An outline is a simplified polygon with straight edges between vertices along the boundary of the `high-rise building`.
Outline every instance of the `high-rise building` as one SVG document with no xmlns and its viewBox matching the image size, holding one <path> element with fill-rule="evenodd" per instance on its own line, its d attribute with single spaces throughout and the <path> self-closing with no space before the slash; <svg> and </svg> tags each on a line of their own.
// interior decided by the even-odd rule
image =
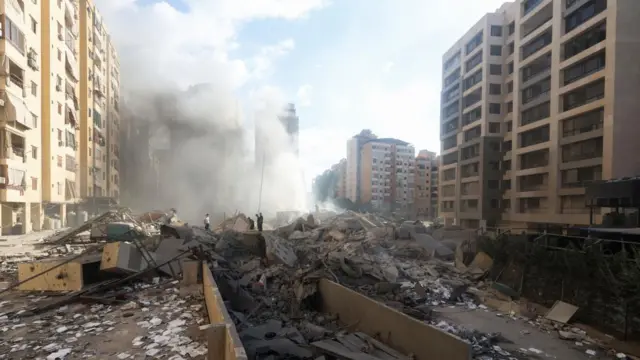
<svg viewBox="0 0 640 360">
<path fill-rule="evenodd" d="M 421 150 L 416 157 L 415 162 L 415 180 L 414 203 L 414 218 L 421 220 L 433 220 L 438 217 L 438 165 L 439 159 L 433 151 Z"/>
<path fill-rule="evenodd" d="M 415 172 L 415 150 L 413 146 L 401 140 L 388 138 L 377 138 L 364 142 L 361 147 L 360 166 L 360 204 L 370 204 L 373 209 L 384 211 L 404 211 L 409 212 L 412 208 L 414 200 Z"/>
<path fill-rule="evenodd" d="M 347 155 L 346 162 L 347 160 L 346 189 L 346 198 L 356 204 L 360 203 L 361 167 L 361 150 L 363 145 L 368 141 L 378 137 L 369 130 L 365 129 L 358 134 L 354 136 L 347 141 Z"/>
<path fill-rule="evenodd" d="M 87 200 L 88 204 L 107 204 L 117 202 L 119 197 L 118 176 L 119 156 L 119 130 L 118 102 L 120 94 L 119 87 L 119 64 L 116 53 L 99 11 L 90 0 L 79 0 L 80 38 L 79 63 L 81 120 L 80 133 L 80 195 Z"/>
<path fill-rule="evenodd" d="M 93 21 L 87 23 L 87 17 L 96 11 L 92 5 L 76 0 L 42 0 L 38 1 L 6 1 L 1 4 L 2 36 L 0 40 L 0 54 L 6 79 L 0 85 L 0 203 L 0 217 L 3 234 L 51 228 L 52 222 L 46 218 L 58 218 L 66 226 L 67 204 L 78 204 L 88 192 L 82 192 L 82 168 L 80 158 L 89 156 L 88 134 L 81 131 L 87 128 L 88 105 L 94 94 L 87 92 L 89 77 L 82 78 L 82 67 L 86 66 L 86 57 L 94 53 L 95 44 L 86 40 L 89 32 L 96 28 Z M 118 95 L 118 86 L 116 81 L 113 87 L 114 100 Z M 118 132 L 114 130 L 113 145 L 117 142 Z"/>
<path fill-rule="evenodd" d="M 633 121 L 640 110 L 637 93 L 640 88 L 640 51 L 633 41 L 640 29 L 637 19 L 640 2 L 632 0 L 519 0 L 504 5 L 494 13 L 487 14 L 476 24 L 444 55 L 441 124 L 441 213 L 446 222 L 471 227 L 495 225 L 532 228 L 544 225 L 582 225 L 590 223 L 584 199 L 585 183 L 593 180 L 637 176 L 640 172 L 640 160 L 632 155 L 640 152 L 640 143 L 636 139 L 640 131 Z"/>
</svg>

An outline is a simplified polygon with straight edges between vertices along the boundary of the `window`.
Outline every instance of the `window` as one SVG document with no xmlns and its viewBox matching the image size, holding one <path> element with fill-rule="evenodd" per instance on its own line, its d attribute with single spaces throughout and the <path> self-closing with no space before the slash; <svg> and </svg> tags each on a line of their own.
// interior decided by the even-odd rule
<svg viewBox="0 0 640 360">
<path fill-rule="evenodd" d="M 501 26 L 493 25 L 491 27 L 491 36 L 499 37 L 502 36 L 502 28 Z"/>
<path fill-rule="evenodd" d="M 62 130 L 58 129 L 58 141 L 62 141 Z"/>
<path fill-rule="evenodd" d="M 31 183 L 32 190 L 37 190 L 38 188 L 38 179 L 34 177 L 31 177 L 31 179 L 32 185 Z"/>
<path fill-rule="evenodd" d="M 512 74 L 514 71 L 514 64 L 515 63 L 511 62 L 507 65 L 508 73 L 508 74 Z"/>
<path fill-rule="evenodd" d="M 62 114 L 62 104 L 58 102 L 57 105 L 57 110 L 58 114 Z"/>
<path fill-rule="evenodd" d="M 62 4 L 62 0 L 57 0 L 57 4 L 58 8 L 61 8 Z"/>
<path fill-rule="evenodd" d="M 501 75 L 502 73 L 502 69 L 501 65 L 497 64 L 490 64 L 490 74 L 493 75 Z"/>
<path fill-rule="evenodd" d="M 509 94 L 513 92 L 513 81 L 509 81 L 511 82 L 507 83 L 507 93 Z"/>
<path fill-rule="evenodd" d="M 490 103 L 489 106 L 489 113 L 491 114 L 495 114 L 499 115 L 501 112 L 501 105 L 498 103 Z"/>
<path fill-rule="evenodd" d="M 59 182 L 57 182 L 57 193 L 58 195 L 62 195 L 62 184 Z"/>
<path fill-rule="evenodd" d="M 37 128 L 38 126 L 38 117 L 37 115 L 32 113 L 31 115 L 32 117 L 32 126 L 33 128 Z"/>
<path fill-rule="evenodd" d="M 513 22 L 509 23 L 508 28 L 508 35 L 510 35 L 514 34 L 515 30 L 515 22 L 511 21 Z"/>
<path fill-rule="evenodd" d="M 38 148 L 35 146 L 31 146 L 31 151 L 32 157 L 33 159 L 37 159 L 38 157 Z"/>
<path fill-rule="evenodd" d="M 513 102 L 511 101 L 507 103 L 507 113 L 509 113 L 513 112 Z"/>
<path fill-rule="evenodd" d="M 588 2 L 575 11 L 565 18 L 565 33 L 569 33 L 571 31 L 602 12 L 607 8 L 607 0 L 593 0 Z"/>
<path fill-rule="evenodd" d="M 495 84 L 491 83 L 493 84 L 489 84 L 489 93 L 492 95 L 500 95 L 501 93 L 501 85 L 499 84 Z"/>
<path fill-rule="evenodd" d="M 490 48 L 490 55 L 493 56 L 501 56 L 502 54 L 502 46 L 498 45 L 491 45 Z"/>
<path fill-rule="evenodd" d="M 30 17 L 31 23 L 31 29 L 34 34 L 38 33 L 37 32 L 37 24 L 36 20 L 32 17 Z"/>
<path fill-rule="evenodd" d="M 60 61 L 62 61 L 62 53 L 60 49 L 58 49 L 57 52 L 57 59 Z"/>
<path fill-rule="evenodd" d="M 501 124 L 497 122 L 489 122 L 489 132 L 492 133 L 500 133 L 501 129 Z"/>
<path fill-rule="evenodd" d="M 57 156 L 57 165 L 58 167 L 62 167 L 63 165 L 63 160 L 62 156 Z"/>
<path fill-rule="evenodd" d="M 31 81 L 31 93 L 33 96 L 37 96 L 37 84 L 35 82 Z"/>
<path fill-rule="evenodd" d="M 20 31 L 19 27 L 6 15 L 2 15 L 3 19 L 4 29 L 4 38 L 8 40 L 11 44 L 17 48 L 20 53 L 24 54 L 25 50 L 25 38 L 24 34 Z"/>
</svg>

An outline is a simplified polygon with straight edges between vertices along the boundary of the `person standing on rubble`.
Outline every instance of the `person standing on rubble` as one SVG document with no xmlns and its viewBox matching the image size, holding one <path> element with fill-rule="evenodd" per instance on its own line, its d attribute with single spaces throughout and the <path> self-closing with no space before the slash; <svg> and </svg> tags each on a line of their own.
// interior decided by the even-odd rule
<svg viewBox="0 0 640 360">
<path fill-rule="evenodd" d="M 204 224 L 205 230 L 210 230 L 210 217 L 208 213 L 205 216 L 204 220 Z"/>
<path fill-rule="evenodd" d="M 263 218 L 262 213 L 260 213 L 256 215 L 257 221 L 258 231 L 261 232 L 263 231 Z"/>
<path fill-rule="evenodd" d="M 249 217 L 247 217 L 247 219 L 249 223 L 249 230 L 255 230 L 255 223 L 253 219 Z"/>
</svg>

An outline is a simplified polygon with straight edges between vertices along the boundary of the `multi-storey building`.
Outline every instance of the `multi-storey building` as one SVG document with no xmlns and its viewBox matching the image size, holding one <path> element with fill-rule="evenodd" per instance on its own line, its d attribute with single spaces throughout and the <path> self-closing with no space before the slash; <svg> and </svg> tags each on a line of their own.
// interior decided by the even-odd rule
<svg viewBox="0 0 640 360">
<path fill-rule="evenodd" d="M 6 1 L 1 5 L 2 36 L 0 40 L 0 54 L 2 58 L 2 75 L 5 79 L 0 84 L 0 217 L 3 235 L 12 231 L 29 232 L 32 228 L 39 229 L 42 224 L 42 186 L 43 182 L 41 169 L 42 135 L 46 132 L 40 120 L 42 115 L 41 100 L 41 80 L 42 54 L 40 40 L 43 36 L 41 26 L 41 6 L 30 2 Z"/>
<path fill-rule="evenodd" d="M 119 77 L 117 55 L 111 43 L 99 11 L 90 0 L 80 0 L 80 42 L 79 61 L 81 125 L 80 130 L 80 194 L 91 208 L 116 201 L 119 194 L 117 169 L 118 163 L 117 159 L 118 129 L 119 120 L 117 114 L 116 102 L 119 95 Z"/>
<path fill-rule="evenodd" d="M 83 80 L 81 76 L 82 54 L 87 54 L 87 43 L 82 41 L 82 19 L 86 22 L 87 10 L 94 11 L 92 7 L 74 0 L 10 1 L 1 3 L 2 35 L 0 39 L 0 51 L 5 79 L 0 85 L 0 214 L 2 232 L 7 233 L 26 232 L 50 227 L 51 223 L 45 220 L 45 216 L 56 216 L 66 224 L 67 205 L 77 203 L 83 195 L 80 183 L 82 173 L 79 160 L 88 148 L 85 135 L 80 137 L 82 125 L 87 123 L 86 98 L 84 110 L 82 99 Z M 87 79 L 84 79 L 85 96 L 87 87 Z"/>
<path fill-rule="evenodd" d="M 541 225 L 581 225 L 590 223 L 584 200 L 585 183 L 593 180 L 637 176 L 640 172 L 640 160 L 632 155 L 640 151 L 640 142 L 634 140 L 640 132 L 631 122 L 640 110 L 637 94 L 640 84 L 640 53 L 630 41 L 640 30 L 637 18 L 640 2 L 631 0 L 520 0 L 503 5 L 496 13 L 488 14 L 465 35 L 444 57 L 442 103 L 442 126 L 441 211 L 445 219 L 476 227 L 480 222 L 464 222 L 470 219 L 516 227 L 537 227 Z M 479 151 L 470 150 L 472 141 L 480 141 Z M 477 205 L 473 214 L 469 214 L 469 200 Z M 468 183 L 479 180 L 472 192 Z M 468 167 L 470 162 L 475 163 L 471 173 Z"/>
<path fill-rule="evenodd" d="M 336 166 L 337 178 L 336 192 L 335 197 L 338 199 L 345 199 L 346 197 L 347 170 L 347 160 L 343 158 Z"/>
<path fill-rule="evenodd" d="M 388 138 L 376 138 L 362 144 L 360 152 L 360 200 L 362 204 L 370 204 L 373 209 L 385 211 L 399 211 L 410 212 L 414 202 L 415 170 L 415 150 L 413 146 L 404 141 Z"/>
<path fill-rule="evenodd" d="M 345 186 L 346 193 L 346 197 L 352 202 L 356 204 L 360 203 L 361 166 L 361 150 L 363 145 L 370 140 L 378 138 L 371 131 L 366 129 L 354 136 L 347 141 L 347 151 L 346 188 Z"/>
<path fill-rule="evenodd" d="M 435 152 L 424 150 L 420 150 L 415 160 L 415 178 L 414 205 L 413 218 L 421 220 L 433 220 L 438 217 L 438 158 Z"/>
</svg>

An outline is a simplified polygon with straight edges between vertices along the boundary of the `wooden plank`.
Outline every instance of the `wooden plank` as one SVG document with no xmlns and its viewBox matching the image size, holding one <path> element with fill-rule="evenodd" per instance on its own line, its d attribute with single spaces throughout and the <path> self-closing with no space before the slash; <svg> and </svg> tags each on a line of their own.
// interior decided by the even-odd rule
<svg viewBox="0 0 640 360">
<path fill-rule="evenodd" d="M 341 322 L 350 326 L 350 331 L 360 331 L 370 336 L 375 337 L 391 347 L 396 349 L 405 354 L 413 354 L 417 360 L 471 360 L 471 346 L 461 339 L 410 317 L 349 289 L 326 279 L 321 279 L 319 285 L 319 289 L 324 312 L 338 315 Z"/>
<path fill-rule="evenodd" d="M 200 272 L 202 268 L 200 261 L 192 260 L 187 261 L 183 261 L 182 268 L 183 269 L 182 274 L 182 281 L 183 285 L 193 285 L 201 283 Z"/>
<path fill-rule="evenodd" d="M 333 340 L 325 340 L 321 341 L 315 342 L 310 345 L 324 353 L 343 360 L 380 360 L 380 359 L 371 355 L 365 353 L 353 351 L 337 341 Z"/>
<path fill-rule="evenodd" d="M 208 360 L 224 360 L 229 359 L 225 356 L 227 347 L 226 345 L 227 333 L 226 325 L 222 324 L 218 324 L 212 325 L 206 330 L 208 352 L 207 357 Z"/>
</svg>

